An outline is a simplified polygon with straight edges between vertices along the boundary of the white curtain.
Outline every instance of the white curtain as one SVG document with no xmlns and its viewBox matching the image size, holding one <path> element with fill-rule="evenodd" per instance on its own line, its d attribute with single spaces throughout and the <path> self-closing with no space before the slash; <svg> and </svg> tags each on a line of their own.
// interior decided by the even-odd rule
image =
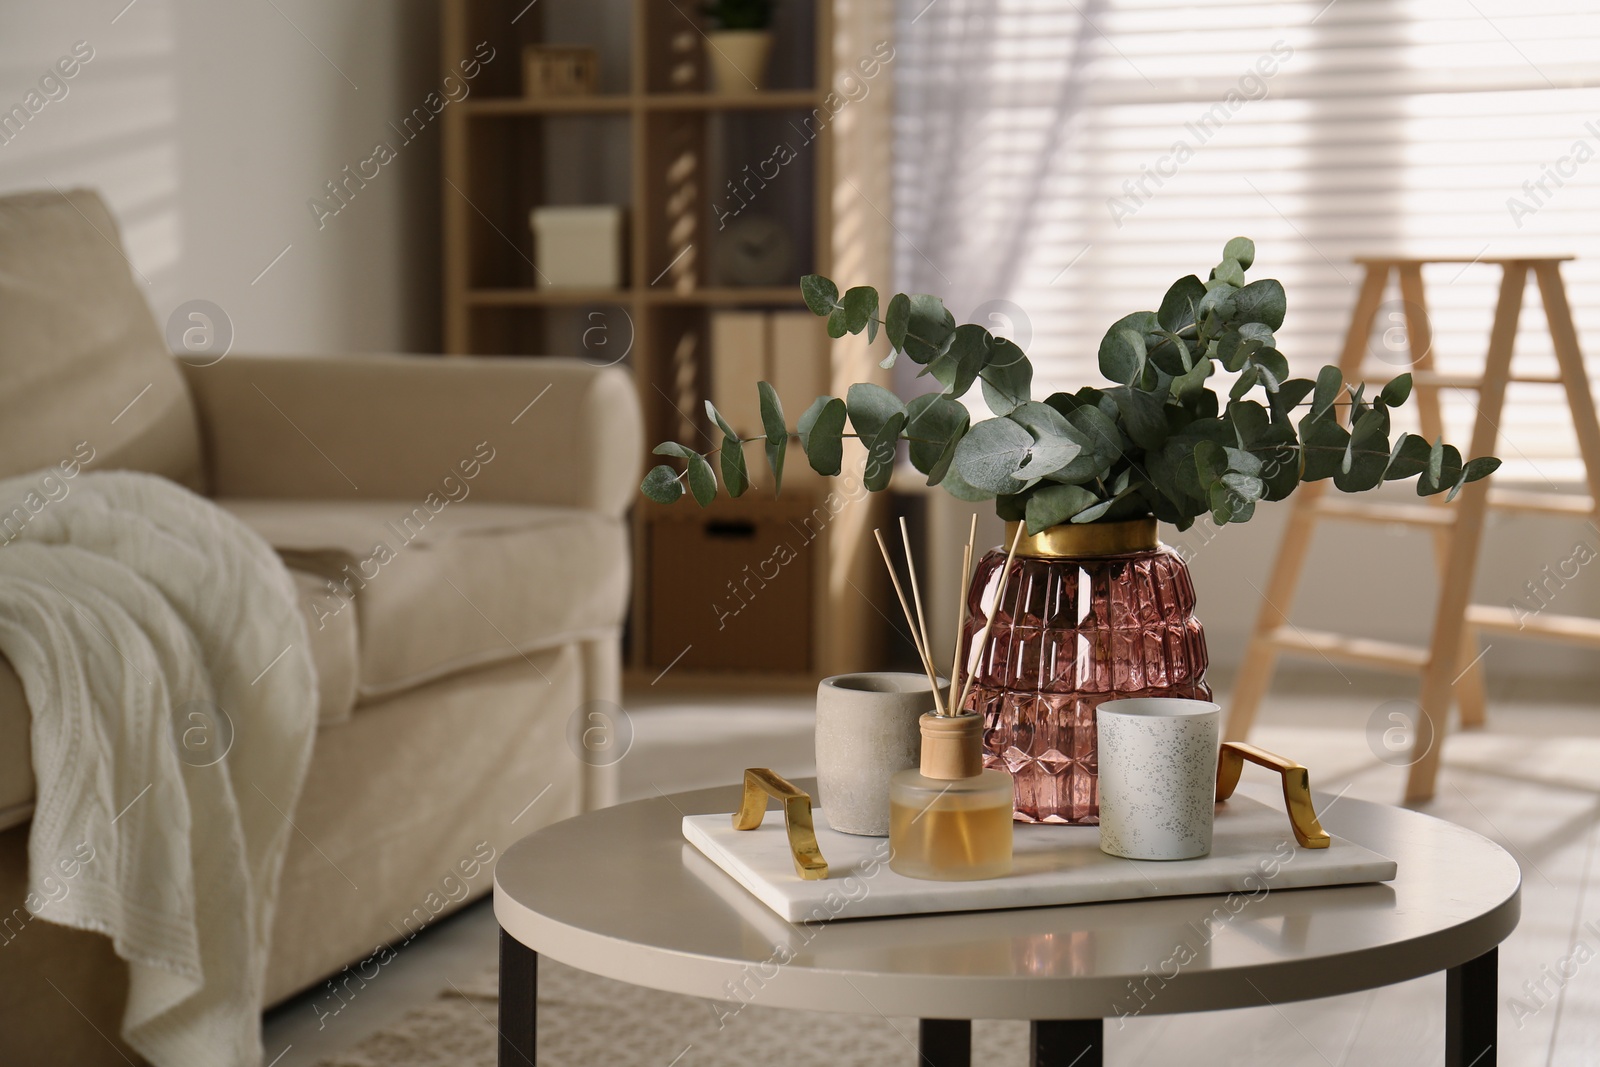
<svg viewBox="0 0 1600 1067">
<path fill-rule="evenodd" d="M 944 295 L 953 312 L 1023 342 L 1037 367 L 1036 391 L 1099 382 L 1095 352 L 1106 325 L 1127 311 L 1154 308 L 1173 279 L 1211 267 L 1228 237 L 1243 234 L 1258 242 L 1256 277 L 1278 277 L 1290 293 L 1290 315 L 1278 339 L 1299 374 L 1336 358 L 1362 271 L 1350 259 L 1361 254 L 1474 257 L 1573 253 L 1565 274 L 1587 354 L 1600 349 L 1600 51 L 1600 12 L 1590 0 L 1212 0 L 898 0 L 894 191 L 897 287 Z M 1428 268 L 1436 356 L 1443 369 L 1469 371 L 1482 362 L 1499 270 L 1481 263 Z M 1514 389 L 1501 447 L 1511 475 L 1559 482 L 1578 474 L 1560 390 L 1530 384 Z M 1404 370 L 1398 293 L 1391 293 L 1372 343 L 1373 378 Z M 1534 371 L 1554 370 L 1542 315 L 1524 314 L 1517 366 Z M 1473 409 L 1459 396 L 1449 407 L 1453 435 L 1464 438 Z"/>
</svg>

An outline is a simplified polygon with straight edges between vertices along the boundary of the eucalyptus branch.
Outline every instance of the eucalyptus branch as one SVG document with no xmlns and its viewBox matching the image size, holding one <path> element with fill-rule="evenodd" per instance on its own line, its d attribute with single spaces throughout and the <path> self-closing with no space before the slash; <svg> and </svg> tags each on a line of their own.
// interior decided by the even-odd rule
<svg viewBox="0 0 1600 1067">
<path fill-rule="evenodd" d="M 993 500 L 1003 519 L 1026 519 L 1031 532 L 1062 522 L 1116 521 L 1150 515 L 1185 528 L 1207 511 L 1217 523 L 1247 521 L 1258 502 L 1284 499 L 1302 482 L 1331 478 L 1340 491 L 1363 491 L 1389 480 L 1415 479 L 1418 494 L 1452 493 L 1499 467 L 1494 457 L 1466 459 L 1452 446 L 1404 432 L 1391 440 L 1389 412 L 1408 400 L 1412 379 L 1403 373 L 1367 398 L 1366 387 L 1346 383 L 1337 367 L 1324 367 L 1314 380 L 1291 378 L 1288 359 L 1276 348 L 1288 301 L 1276 280 L 1245 281 L 1256 254 L 1252 241 L 1235 237 L 1205 282 L 1193 274 L 1173 284 L 1155 311 L 1135 312 L 1109 325 L 1097 357 L 1108 384 L 1033 399 L 1033 367 L 1019 347 L 976 324 L 959 325 L 938 297 L 896 294 L 886 304 L 871 286 L 840 291 L 833 281 L 813 274 L 801 279 L 801 296 L 833 335 L 885 332 L 893 352 L 883 366 L 904 355 L 931 373 L 944 390 L 905 401 L 875 383 L 851 385 L 846 397 L 818 397 L 791 431 L 769 383 L 760 383 L 763 436 L 740 439 L 709 403 L 708 413 L 721 432 L 721 481 L 733 496 L 749 487 L 742 444 L 761 439 L 779 491 L 789 442 L 796 438 L 813 470 L 826 475 L 840 474 L 844 439 L 856 439 L 869 451 L 865 485 L 874 492 L 888 486 L 894 445 L 907 441 L 911 466 L 964 501 Z M 684 482 L 704 504 L 718 491 L 710 455 L 669 443 L 657 450 L 685 461 L 685 472 L 663 464 L 645 477 L 645 494 L 665 504 L 684 494 Z M 960 398 L 979 384 L 993 416 L 974 422 Z M 1220 369 L 1234 375 L 1224 397 L 1206 386 Z"/>
</svg>

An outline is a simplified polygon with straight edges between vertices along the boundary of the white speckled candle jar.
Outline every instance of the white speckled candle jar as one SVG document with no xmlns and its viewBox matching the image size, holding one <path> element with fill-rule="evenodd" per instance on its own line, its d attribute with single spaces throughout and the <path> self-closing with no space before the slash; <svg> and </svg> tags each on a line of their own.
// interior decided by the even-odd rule
<svg viewBox="0 0 1600 1067">
<path fill-rule="evenodd" d="M 1211 851 L 1221 710 L 1214 702 L 1174 698 L 1135 698 L 1109 701 L 1097 708 L 1100 847 L 1107 854 L 1141 860 L 1178 860 L 1202 857 Z"/>
</svg>

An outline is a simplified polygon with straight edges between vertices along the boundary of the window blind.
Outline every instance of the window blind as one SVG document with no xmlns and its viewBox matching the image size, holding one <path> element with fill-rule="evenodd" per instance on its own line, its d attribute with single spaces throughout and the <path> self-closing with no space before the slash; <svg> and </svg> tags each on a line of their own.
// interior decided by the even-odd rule
<svg viewBox="0 0 1600 1067">
<path fill-rule="evenodd" d="M 1251 277 L 1277 277 L 1289 291 L 1289 315 L 1278 341 L 1299 375 L 1337 358 L 1362 274 L 1352 257 L 1367 254 L 1451 257 L 1576 254 L 1563 271 L 1592 375 L 1600 361 L 1600 66 L 1600 14 L 1582 0 L 1231 0 L 1192 5 L 1157 0 L 903 0 L 897 8 L 894 192 L 897 287 L 943 295 L 955 313 L 1023 343 L 1036 367 L 1036 391 L 1099 383 L 1096 352 L 1104 329 L 1122 313 L 1155 307 L 1172 280 L 1210 268 L 1230 236 L 1252 236 L 1259 251 Z M 1444 371 L 1466 373 L 1482 368 L 1499 271 L 1479 262 L 1427 268 L 1435 358 Z M 1581 473 L 1560 388 L 1513 385 L 1500 443 L 1509 476 L 1560 483 Z M 1399 293 L 1390 288 L 1370 345 L 1371 378 L 1384 379 L 1406 368 Z M 1531 284 L 1516 347 L 1518 369 L 1551 372 L 1555 362 Z M 1446 393 L 1448 432 L 1463 443 L 1470 430 L 1473 394 Z"/>
</svg>

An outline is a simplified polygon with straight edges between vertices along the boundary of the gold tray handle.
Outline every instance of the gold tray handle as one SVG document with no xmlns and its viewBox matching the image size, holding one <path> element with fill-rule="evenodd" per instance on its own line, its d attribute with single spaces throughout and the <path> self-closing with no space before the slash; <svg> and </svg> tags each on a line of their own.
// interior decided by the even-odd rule
<svg viewBox="0 0 1600 1067">
<path fill-rule="evenodd" d="M 828 877 L 828 865 L 821 854 L 814 830 L 810 795 L 766 767 L 745 769 L 740 809 L 731 817 L 734 830 L 754 830 L 762 824 L 769 796 L 782 801 L 787 834 L 797 874 L 804 880 L 822 880 Z"/>
<path fill-rule="evenodd" d="M 1322 829 L 1311 799 L 1308 771 L 1303 765 L 1252 745 L 1240 742 L 1226 742 L 1221 745 L 1217 777 L 1216 800 L 1223 801 L 1232 795 L 1238 783 L 1246 760 L 1279 772 L 1290 823 L 1298 843 L 1308 849 L 1329 848 L 1331 837 Z"/>
</svg>

